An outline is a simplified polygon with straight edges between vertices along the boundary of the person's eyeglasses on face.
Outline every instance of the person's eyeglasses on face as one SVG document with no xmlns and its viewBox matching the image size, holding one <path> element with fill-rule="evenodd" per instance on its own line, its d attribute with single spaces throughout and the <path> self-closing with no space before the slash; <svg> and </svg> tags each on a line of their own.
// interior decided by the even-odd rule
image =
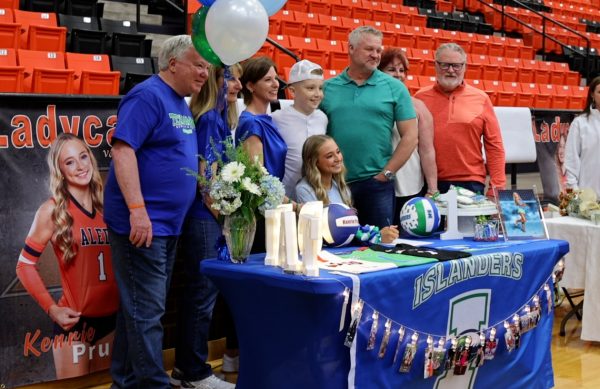
<svg viewBox="0 0 600 389">
<path fill-rule="evenodd" d="M 436 61 L 437 64 L 440 68 L 441 69 L 445 71 L 449 70 L 451 68 L 455 71 L 459 71 L 463 69 L 465 63 L 452 63 Z"/>
</svg>

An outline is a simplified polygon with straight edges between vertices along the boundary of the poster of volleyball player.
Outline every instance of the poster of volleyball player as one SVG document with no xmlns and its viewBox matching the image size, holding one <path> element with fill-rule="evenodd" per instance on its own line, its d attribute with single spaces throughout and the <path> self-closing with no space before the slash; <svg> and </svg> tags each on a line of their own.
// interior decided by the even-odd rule
<svg viewBox="0 0 600 389">
<path fill-rule="evenodd" d="M 3 323 L 0 333 L 0 387 L 12 387 L 80 375 L 105 368 L 109 365 L 112 348 L 110 341 L 114 327 L 110 317 L 118 298 L 112 287 L 113 277 L 105 229 L 102 222 L 101 207 L 97 200 L 101 186 L 89 184 L 87 190 L 85 182 L 102 182 L 97 170 L 106 168 L 110 162 L 110 146 L 107 141 L 110 130 L 114 127 L 117 99 L 74 101 L 69 99 L 27 96 L 27 105 L 20 96 L 0 97 L 0 188 L 3 198 L 0 207 L 0 308 Z M 49 188 L 53 177 L 47 163 L 51 143 L 63 132 L 74 132 L 78 137 L 67 137 L 57 156 L 58 188 L 67 188 L 59 197 Z M 68 250 L 59 247 L 58 242 L 68 245 L 73 242 L 71 254 L 64 255 Z M 90 281 L 94 270 L 98 281 L 94 286 Z M 53 208 L 61 208 L 54 222 Z M 95 158 L 100 166 L 90 163 Z M 80 266 L 83 257 L 87 266 Z M 72 220 L 67 222 L 64 215 L 68 215 Z"/>
</svg>

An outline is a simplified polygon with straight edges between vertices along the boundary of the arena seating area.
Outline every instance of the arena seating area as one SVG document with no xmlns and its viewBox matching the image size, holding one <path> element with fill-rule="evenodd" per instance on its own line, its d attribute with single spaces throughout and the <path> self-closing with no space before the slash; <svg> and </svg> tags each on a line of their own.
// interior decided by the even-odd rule
<svg viewBox="0 0 600 389">
<path fill-rule="evenodd" d="M 18 0 L 0 0 L 0 92 L 102 95 L 119 95 L 127 92 L 132 86 L 156 72 L 151 55 L 151 41 L 137 31 L 135 22 L 102 18 L 103 4 L 93 0 L 28 0 L 20 4 Z"/>
<path fill-rule="evenodd" d="M 322 65 L 328 78 L 339 74 L 347 64 L 347 38 L 350 31 L 360 25 L 372 25 L 384 33 L 384 45 L 401 47 L 406 53 L 410 63 L 407 85 L 411 92 L 434 82 L 434 51 L 441 43 L 453 41 L 463 46 L 468 54 L 467 82 L 487 92 L 496 106 L 521 106 L 539 109 L 581 109 L 586 93 L 583 53 L 590 60 L 592 73 L 596 73 L 600 66 L 597 51 L 600 46 L 600 10 L 596 0 L 546 1 L 538 0 L 508 1 L 504 7 L 487 0 L 397 0 L 381 1 L 359 0 L 288 0 L 283 9 L 270 18 L 269 37 L 301 58 L 309 59 Z M 133 21 L 112 20 L 102 17 L 103 4 L 93 0 L 0 0 L 0 92 L 121 95 L 134 85 L 157 71 L 151 55 L 151 40 L 137 31 Z M 295 59 L 267 41 L 256 55 L 266 55 L 274 59 L 283 80 Z M 201 5 L 197 0 L 187 2 L 188 21 Z M 544 19 L 542 15 L 560 22 L 571 31 Z M 561 45 L 537 32 L 542 30 L 566 46 Z M 502 17 L 502 7 L 508 16 Z"/>
</svg>

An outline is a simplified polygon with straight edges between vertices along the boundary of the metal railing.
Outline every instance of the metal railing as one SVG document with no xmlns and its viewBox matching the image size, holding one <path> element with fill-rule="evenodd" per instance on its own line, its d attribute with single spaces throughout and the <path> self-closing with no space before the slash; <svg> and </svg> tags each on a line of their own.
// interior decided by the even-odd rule
<svg viewBox="0 0 600 389">
<path fill-rule="evenodd" d="M 506 13 L 505 8 L 505 1 L 503 0 L 501 4 L 501 9 L 496 8 L 493 3 L 489 3 L 484 0 L 476 0 L 486 7 L 490 8 L 502 15 L 501 24 L 502 33 L 505 31 L 505 22 L 506 18 L 524 26 L 534 32 L 542 35 L 542 50 L 544 57 L 546 54 L 546 38 L 562 47 L 564 53 L 566 49 L 570 49 L 572 53 L 583 57 L 584 65 L 584 72 L 583 76 L 588 79 L 591 73 L 591 62 L 589 58 L 591 46 L 591 40 L 585 35 L 556 20 L 548 17 L 542 13 L 517 0 L 511 0 L 512 2 L 542 18 L 542 31 L 539 30 L 530 24 L 510 14 Z M 556 38 L 546 33 L 546 25 L 548 21 L 578 36 L 586 41 L 586 54 L 571 49 L 571 46 L 562 42 Z M 463 9 L 466 9 L 466 0 L 463 0 Z"/>
</svg>

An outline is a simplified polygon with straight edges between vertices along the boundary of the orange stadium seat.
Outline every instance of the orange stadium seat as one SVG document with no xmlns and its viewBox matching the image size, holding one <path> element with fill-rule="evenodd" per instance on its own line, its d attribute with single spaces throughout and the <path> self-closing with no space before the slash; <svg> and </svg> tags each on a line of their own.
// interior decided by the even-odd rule
<svg viewBox="0 0 600 389">
<path fill-rule="evenodd" d="M 551 73 L 553 69 L 553 65 L 552 62 L 546 61 L 535 61 L 534 59 L 535 65 L 534 71 L 535 73 L 535 82 L 541 84 L 551 84 Z"/>
<path fill-rule="evenodd" d="M 571 87 L 568 85 L 553 85 L 552 98 L 552 108 L 557 109 L 569 109 L 569 98 L 571 94 Z"/>
<path fill-rule="evenodd" d="M 14 15 L 13 10 L 12 8 L 4 7 L 0 6 L 0 23 L 10 23 L 14 22 Z"/>
<path fill-rule="evenodd" d="M 487 49 L 486 54 L 490 56 L 504 56 L 504 47 L 502 42 L 496 41 L 494 36 L 486 35 L 476 34 L 476 39 L 482 42 L 484 42 Z"/>
<path fill-rule="evenodd" d="M 15 92 L 13 93 L 23 92 L 24 82 L 24 74 L 25 68 L 22 66 L 18 66 L 16 49 L 11 48 L 0 49 L 0 92 Z"/>
<path fill-rule="evenodd" d="M 307 4 L 305 0 L 287 0 L 284 6 L 285 11 L 286 10 L 295 11 L 306 12 L 307 10 Z"/>
<path fill-rule="evenodd" d="M 346 26 L 342 25 L 342 19 L 340 16 L 328 15 L 319 15 L 318 17 L 321 24 L 328 26 L 329 32 L 329 39 L 334 40 L 340 40 L 347 41 L 349 33 L 351 32 L 351 28 Z"/>
<path fill-rule="evenodd" d="M 484 87 L 484 91 L 487 93 L 491 100 L 493 104 L 493 105 L 497 105 L 498 99 L 498 94 L 503 88 L 503 86 L 502 81 L 496 80 L 483 80 Z"/>
<path fill-rule="evenodd" d="M 407 75 L 405 79 L 404 83 L 408 90 L 412 97 L 420 88 L 419 83 L 418 76 L 411 75 Z"/>
<path fill-rule="evenodd" d="M 0 0 L 0 8 L 18 9 L 20 1 L 18 0 Z"/>
<path fill-rule="evenodd" d="M 20 47 L 24 49 L 37 50 L 60 51 L 65 51 L 67 28 L 63 27 L 58 27 L 56 13 L 34 12 L 18 10 L 14 10 L 14 14 L 15 22 L 21 24 L 21 40 Z"/>
<path fill-rule="evenodd" d="M 419 74 L 427 76 L 433 76 L 437 73 L 435 72 L 434 51 L 426 49 L 425 50 L 414 48 L 409 51 L 411 57 L 415 58 L 420 59 L 421 65 L 421 70 Z M 417 74 L 416 72 L 412 74 Z"/>
<path fill-rule="evenodd" d="M 328 53 L 328 60 L 326 65 L 331 69 L 337 70 L 344 69 L 348 64 L 348 54 L 347 43 L 343 41 L 316 39 L 317 48 L 327 53 Z"/>
<path fill-rule="evenodd" d="M 340 0 L 329 0 L 330 6 L 330 15 L 333 16 L 341 17 L 345 17 L 349 18 L 352 17 L 352 7 L 348 4 L 345 3 Z"/>
<path fill-rule="evenodd" d="M 327 61 L 327 52 L 318 48 L 316 40 L 311 38 L 305 38 L 290 36 L 290 47 L 292 47 L 294 51 L 298 51 L 301 58 L 314 62 L 318 64 L 322 67 L 326 67 Z"/>
<path fill-rule="evenodd" d="M 537 81 L 535 77 L 536 65 L 535 60 L 521 60 L 513 59 L 513 63 L 519 63 L 518 70 L 519 74 L 518 79 L 520 83 L 531 83 Z"/>
<path fill-rule="evenodd" d="M 580 110 L 584 109 L 587 99 L 588 87 L 582 86 L 571 87 L 571 94 L 569 98 L 569 109 L 575 109 Z"/>
<path fill-rule="evenodd" d="M 537 84 L 533 83 L 520 83 L 521 93 L 517 97 L 516 105 L 524 107 L 534 107 L 534 100 L 535 96 L 538 92 Z"/>
<path fill-rule="evenodd" d="M 305 36 L 305 31 L 304 24 L 296 19 L 293 11 L 284 10 L 281 13 L 279 21 L 279 33 L 283 35 L 287 35 L 300 37 Z"/>
<path fill-rule="evenodd" d="M 280 72 L 286 67 L 291 67 L 296 62 L 293 58 L 284 52 L 279 49 L 275 47 L 273 50 L 273 60 Z M 277 35 L 275 36 L 271 36 L 272 39 L 280 45 L 291 50 L 297 55 L 299 54 L 291 48 L 290 43 L 290 37 L 286 35 Z"/>
<path fill-rule="evenodd" d="M 465 72 L 465 78 L 470 79 L 478 79 L 482 78 L 483 72 L 483 64 L 488 62 L 487 60 L 487 56 L 482 54 L 467 54 L 467 66 Z"/>
<path fill-rule="evenodd" d="M 25 67 L 24 92 L 40 93 L 69 94 L 73 93 L 74 70 L 66 69 L 64 52 L 39 51 L 20 49 L 18 51 L 18 59 L 19 65 Z"/>
<path fill-rule="evenodd" d="M 17 23 L 8 23 L 0 22 L 0 48 L 11 48 L 18 49 L 20 45 L 21 29 L 21 25 Z"/>
<path fill-rule="evenodd" d="M 341 0 L 342 3 L 351 4 L 352 12 L 352 18 L 360 19 L 365 20 L 371 20 L 372 16 L 371 9 L 367 6 L 363 5 L 361 0 Z"/>
<path fill-rule="evenodd" d="M 434 76 L 417 76 L 417 78 L 419 82 L 419 87 L 422 88 L 427 86 L 434 85 L 436 82 L 436 77 Z"/>
<path fill-rule="evenodd" d="M 94 95 L 119 95 L 120 72 L 116 71 L 111 71 L 110 62 L 108 55 L 71 53 L 67 51 L 66 56 L 66 67 L 75 71 L 75 77 L 73 91 L 75 93 Z"/>
<path fill-rule="evenodd" d="M 506 106 L 511 107 L 516 106 L 517 96 L 521 90 L 520 86 L 518 82 L 502 82 L 502 87 L 497 93 L 497 97 L 496 106 Z"/>
<path fill-rule="evenodd" d="M 487 49 L 486 42 L 479 40 L 477 37 L 478 34 L 472 33 L 465 33 L 464 37 L 470 42 L 470 51 L 468 51 L 472 54 L 482 54 L 487 55 Z"/>
<path fill-rule="evenodd" d="M 304 24 L 305 28 L 305 36 L 313 38 L 325 39 L 329 39 L 329 26 L 324 24 L 320 23 L 319 19 L 318 14 L 314 13 L 310 13 L 294 12 L 295 20 Z"/>
<path fill-rule="evenodd" d="M 537 89 L 537 93 L 535 93 L 534 98 L 534 107 L 538 109 L 548 109 L 552 108 L 552 96 L 555 91 L 552 85 L 548 84 L 536 84 Z"/>
<path fill-rule="evenodd" d="M 308 13 L 319 14 L 329 15 L 330 13 L 330 4 L 328 1 L 314 0 L 308 0 L 307 3 L 307 11 Z"/>
</svg>

